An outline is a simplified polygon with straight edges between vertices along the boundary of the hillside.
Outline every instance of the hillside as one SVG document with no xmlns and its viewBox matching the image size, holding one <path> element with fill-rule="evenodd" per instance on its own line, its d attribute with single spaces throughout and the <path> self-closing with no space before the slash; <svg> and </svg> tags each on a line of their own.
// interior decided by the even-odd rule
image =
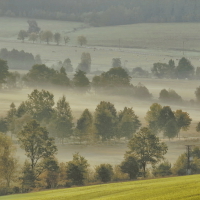
<svg viewBox="0 0 200 200">
<path fill-rule="evenodd" d="M 85 200 L 100 199 L 107 200 L 116 199 L 114 200 L 123 199 L 127 200 L 131 199 L 144 200 L 177 200 L 185 199 L 196 200 L 200 198 L 200 175 L 189 176 L 168 178 L 157 179 L 140 181 L 129 182 L 108 184 L 99 185 L 83 187 L 64 189 L 52 190 L 41 192 L 33 193 L 18 195 L 13 195 L 0 197 L 0 200 L 62 200 L 66 199 L 79 200 Z"/>
</svg>

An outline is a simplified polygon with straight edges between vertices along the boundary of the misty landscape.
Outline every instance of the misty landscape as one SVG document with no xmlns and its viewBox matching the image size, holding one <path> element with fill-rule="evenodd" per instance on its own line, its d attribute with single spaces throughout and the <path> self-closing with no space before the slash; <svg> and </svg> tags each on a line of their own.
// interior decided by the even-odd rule
<svg viewBox="0 0 200 200">
<path fill-rule="evenodd" d="M 121 188 L 119 197 L 114 191 L 118 191 L 117 182 L 128 182 L 122 184 L 132 184 L 131 180 L 137 180 L 146 187 L 152 187 L 144 180 L 161 178 L 166 177 L 166 187 L 161 193 L 151 194 L 147 191 L 144 195 L 137 193 L 135 199 L 162 199 L 194 199 L 198 199 L 199 176 L 200 172 L 200 121 L 199 117 L 200 93 L 200 14 L 200 2 L 185 0 L 183 4 L 180 0 L 139 0 L 112 0 L 78 0 L 74 1 L 70 0 L 1 0 L 0 5 L 0 161 L 0 199 L 52 199 L 47 192 L 45 198 L 40 197 L 40 193 L 28 193 L 52 189 L 79 188 L 64 195 L 55 190 L 55 198 L 59 200 L 63 198 L 80 199 L 73 193 L 81 194 L 82 188 L 76 186 L 92 187 L 104 183 L 109 183 L 109 191 L 105 190 L 105 198 L 98 188 L 95 194 L 84 193 L 81 199 L 94 199 L 98 198 L 111 199 L 111 192 L 113 188 L 112 199 L 118 199 L 121 194 L 123 199 L 131 199 L 134 194 L 130 185 L 122 185 L 129 193 L 125 195 Z M 194 189 L 183 194 L 181 190 L 182 178 L 186 175 L 196 175 L 185 179 Z M 174 197 L 169 196 L 175 189 L 168 191 L 168 187 L 172 188 L 180 184 Z M 172 185 L 167 180 L 175 176 Z"/>
</svg>

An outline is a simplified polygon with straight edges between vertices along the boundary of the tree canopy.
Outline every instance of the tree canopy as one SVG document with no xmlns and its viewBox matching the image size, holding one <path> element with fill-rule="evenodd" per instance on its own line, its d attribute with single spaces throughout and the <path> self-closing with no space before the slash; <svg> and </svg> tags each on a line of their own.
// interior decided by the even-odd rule
<svg viewBox="0 0 200 200">
<path fill-rule="evenodd" d="M 136 133 L 130 141 L 129 140 L 128 146 L 130 150 L 130 154 L 134 156 L 137 160 L 140 166 L 143 170 L 144 175 L 145 177 L 147 163 L 148 164 L 155 164 L 160 161 L 165 157 L 162 157 L 166 154 L 168 149 L 166 144 L 160 141 L 159 137 L 156 136 L 151 130 L 146 127 L 142 127 L 139 132 Z"/>
</svg>

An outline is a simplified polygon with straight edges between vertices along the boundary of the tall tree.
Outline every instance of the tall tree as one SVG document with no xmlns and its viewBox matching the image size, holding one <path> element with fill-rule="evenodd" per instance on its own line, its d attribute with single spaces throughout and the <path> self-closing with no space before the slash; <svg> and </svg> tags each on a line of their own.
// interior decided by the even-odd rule
<svg viewBox="0 0 200 200">
<path fill-rule="evenodd" d="M 90 82 L 88 78 L 86 77 L 86 73 L 80 70 L 78 70 L 74 75 L 73 79 L 73 83 L 75 87 L 78 91 L 83 93 L 87 92 L 90 88 Z"/>
<path fill-rule="evenodd" d="M 29 113 L 33 116 L 33 118 L 41 122 L 42 121 L 44 120 L 48 122 L 52 116 L 53 112 L 54 100 L 54 95 L 47 91 L 43 90 L 39 91 L 40 90 L 35 89 L 32 93 L 28 95 L 28 100 L 26 101 L 26 105 Z"/>
<path fill-rule="evenodd" d="M 7 133 L 8 129 L 9 129 L 8 124 L 8 122 L 6 118 L 0 118 L 0 132 L 5 133 Z"/>
<path fill-rule="evenodd" d="M 58 100 L 57 105 L 55 109 L 55 115 L 54 113 L 53 123 L 55 124 L 55 128 L 57 135 L 57 137 L 61 139 L 62 143 L 63 143 L 64 138 L 70 137 L 72 135 L 73 131 L 72 129 L 74 125 L 73 122 L 73 118 L 71 109 L 69 104 L 66 100 L 66 97 L 64 96 Z"/>
<path fill-rule="evenodd" d="M 57 32 L 54 34 L 54 41 L 55 41 L 57 45 L 59 45 L 61 40 L 61 34 Z"/>
<path fill-rule="evenodd" d="M 10 109 L 7 114 L 7 117 L 8 127 L 11 132 L 11 133 L 15 133 L 15 122 L 16 114 L 17 110 L 15 105 L 16 104 L 12 103 L 11 102 Z"/>
<path fill-rule="evenodd" d="M 200 101 L 200 86 L 196 88 L 195 93 L 196 98 L 199 103 Z"/>
<path fill-rule="evenodd" d="M 78 66 L 77 69 L 78 70 L 85 71 L 83 72 L 89 73 L 91 70 L 91 58 L 90 53 L 84 52 L 83 52 L 81 56 L 81 61 Z"/>
<path fill-rule="evenodd" d="M 98 166 L 97 165 L 95 169 L 97 178 L 98 179 L 102 182 L 106 183 L 107 182 L 111 181 L 113 173 L 113 169 L 112 165 L 108 164 L 102 164 Z"/>
<path fill-rule="evenodd" d="M 150 109 L 146 114 L 145 119 L 147 122 L 149 127 L 152 131 L 153 132 L 156 134 L 158 133 L 160 129 L 158 123 L 159 118 L 161 110 L 162 110 L 162 106 L 161 105 L 157 103 L 153 103 L 150 107 Z"/>
<path fill-rule="evenodd" d="M 68 57 L 67 59 L 65 59 L 63 63 L 63 67 L 67 68 L 66 69 L 66 72 L 73 72 L 73 67 L 71 63 L 71 61 Z"/>
<path fill-rule="evenodd" d="M 117 135 L 117 112 L 113 104 L 109 102 L 101 101 L 100 103 L 95 110 L 95 114 L 94 125 L 96 130 L 96 134 L 101 137 L 101 138 L 103 142 L 107 140 L 112 138 Z"/>
<path fill-rule="evenodd" d="M 192 120 L 187 112 L 183 112 L 182 110 L 177 110 L 174 112 L 177 124 L 179 135 L 180 138 L 180 130 L 187 131 L 189 128 Z"/>
<path fill-rule="evenodd" d="M 184 79 L 185 78 L 189 78 L 193 77 L 194 73 L 194 68 L 190 61 L 184 57 L 180 59 L 178 65 L 176 69 L 176 71 L 178 78 Z"/>
<path fill-rule="evenodd" d="M 139 172 L 139 167 L 136 159 L 132 156 L 128 155 L 127 157 L 126 155 L 124 161 L 120 164 L 120 168 L 123 173 L 127 173 L 128 174 L 130 179 L 136 179 Z"/>
<path fill-rule="evenodd" d="M 6 83 L 6 79 L 8 75 L 8 70 L 7 61 L 1 60 L 0 58 L 0 90 L 2 88 L 2 84 L 5 83 Z"/>
<path fill-rule="evenodd" d="M 119 120 L 119 124 L 118 137 L 125 137 L 129 139 L 131 139 L 132 138 L 134 133 L 138 130 L 141 125 L 140 121 L 139 121 L 138 117 L 135 113 L 132 108 L 129 108 L 125 107 L 124 110 L 119 112 L 119 117 L 118 115 Z"/>
<path fill-rule="evenodd" d="M 68 36 L 64 36 L 64 39 L 63 37 L 65 45 L 70 41 L 70 38 Z"/>
<path fill-rule="evenodd" d="M 90 136 L 93 122 L 93 118 L 91 113 L 90 113 L 88 109 L 85 109 L 80 117 L 77 121 L 76 131 L 77 135 L 79 138 L 80 144 L 84 139 L 88 140 L 90 139 L 89 136 Z"/>
<path fill-rule="evenodd" d="M 33 42 L 34 44 L 36 40 L 37 42 L 38 37 L 38 34 L 33 32 L 29 34 L 29 40 Z"/>
<path fill-rule="evenodd" d="M 27 23 L 29 24 L 29 28 L 27 32 L 31 34 L 32 33 L 39 33 L 40 29 L 38 26 L 37 22 L 34 20 L 28 20 Z"/>
<path fill-rule="evenodd" d="M 119 58 L 113 58 L 112 61 L 112 67 L 122 67 L 121 59 Z"/>
<path fill-rule="evenodd" d="M 9 188 L 10 186 L 11 181 L 14 181 L 16 177 L 16 173 L 18 169 L 18 163 L 16 158 L 15 157 L 16 148 L 15 148 L 13 143 L 12 142 L 11 138 L 10 138 L 4 134 L 0 133 L 0 169 L 1 173 L 0 176 L 0 180 L 2 180 L 2 182 L 6 182 L 6 187 Z"/>
<path fill-rule="evenodd" d="M 53 37 L 53 33 L 49 30 L 45 30 L 47 31 L 43 31 L 42 34 L 42 40 L 46 42 L 48 45 L 51 40 L 52 42 Z"/>
<path fill-rule="evenodd" d="M 50 137 L 48 132 L 45 128 L 40 126 L 40 125 L 36 120 L 32 120 L 25 126 L 23 128 L 19 133 L 18 136 L 21 148 L 25 150 L 26 155 L 30 161 L 30 165 L 31 169 L 37 178 L 38 174 L 37 173 L 37 168 L 40 164 L 40 161 L 48 157 L 50 157 L 54 155 L 57 151 L 57 147 L 55 146 L 54 139 Z"/>
<path fill-rule="evenodd" d="M 78 36 L 77 41 L 80 46 L 86 45 L 87 43 L 87 38 L 84 36 Z"/>
<path fill-rule="evenodd" d="M 21 39 L 23 43 L 25 39 L 27 36 L 28 38 L 28 33 L 24 30 L 20 30 L 18 34 L 18 38 L 20 41 Z"/>
<path fill-rule="evenodd" d="M 153 165 L 158 162 L 164 158 L 163 156 L 167 153 L 167 149 L 168 149 L 166 144 L 160 141 L 159 137 L 158 137 L 153 133 L 146 127 L 142 127 L 139 132 L 135 134 L 133 138 L 129 141 L 128 146 L 130 150 L 131 155 L 133 155 L 137 160 L 140 166 L 143 170 L 143 174 L 145 178 L 146 171 L 146 167 L 148 163 L 149 164 Z"/>
<path fill-rule="evenodd" d="M 85 180 L 86 180 L 87 176 L 88 170 L 89 165 L 87 161 L 83 156 L 79 155 L 79 153 L 77 153 L 73 155 L 73 159 L 74 160 L 67 162 L 67 169 L 66 171 L 67 175 L 67 179 L 71 180 L 74 185 L 83 185 Z"/>
</svg>

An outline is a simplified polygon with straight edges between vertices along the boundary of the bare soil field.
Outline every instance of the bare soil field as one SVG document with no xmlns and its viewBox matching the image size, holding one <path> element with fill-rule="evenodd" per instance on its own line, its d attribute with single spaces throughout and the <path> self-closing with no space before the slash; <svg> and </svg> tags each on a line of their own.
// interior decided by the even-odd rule
<svg viewBox="0 0 200 200">
<path fill-rule="evenodd" d="M 123 26 L 95 28 L 79 23 L 53 21 L 37 20 L 39 26 L 44 30 L 50 30 L 54 32 L 59 32 L 65 35 L 69 35 L 71 40 L 66 47 L 63 43 L 58 46 L 53 42 L 48 45 L 44 43 L 39 43 L 33 44 L 29 41 L 22 42 L 16 39 L 20 29 L 28 30 L 27 19 L 4 18 L 0 18 L 0 24 L 1 28 L 0 35 L 0 47 L 10 50 L 15 49 L 33 53 L 33 55 L 40 54 L 43 62 L 49 66 L 70 57 L 74 68 L 78 65 L 82 52 L 90 52 L 92 61 L 92 71 L 101 70 L 108 70 L 111 66 L 112 58 L 121 58 L 122 64 L 131 71 L 135 67 L 141 67 L 150 71 L 154 62 L 168 62 L 169 59 L 173 59 L 177 62 L 183 55 L 190 59 L 195 67 L 200 66 L 200 58 L 199 54 L 200 48 L 198 41 L 200 41 L 200 24 L 191 23 L 169 24 L 138 24 Z M 153 101 L 146 101 L 114 96 L 113 97 L 90 94 L 79 96 L 64 90 L 57 90 L 49 89 L 55 96 L 55 101 L 64 94 L 71 107 L 76 122 L 82 111 L 86 108 L 93 112 L 100 101 L 109 101 L 113 103 L 118 111 L 123 109 L 125 106 L 132 107 L 144 125 L 146 125 L 144 117 L 150 106 L 154 102 L 158 102 L 159 93 L 163 88 L 168 89 L 173 89 L 185 100 L 195 99 L 194 91 L 200 84 L 200 82 L 195 80 L 177 80 L 133 78 L 131 82 L 135 85 L 141 83 L 145 85 L 153 95 Z M 102 144 L 95 146 L 85 146 L 69 144 L 63 145 L 58 145 L 59 151 L 57 156 L 59 160 L 65 162 L 71 159 L 73 153 L 79 152 L 86 157 L 91 165 L 96 165 L 102 163 L 118 164 L 122 161 L 124 153 L 127 149 L 127 143 L 115 144 L 110 145 Z M 174 162 L 181 153 L 185 152 L 185 144 L 192 143 L 200 146 L 200 141 L 191 138 L 200 136 L 195 129 L 196 124 L 200 121 L 199 115 L 200 109 L 195 107 L 183 107 L 183 105 L 171 105 L 173 110 L 182 109 L 190 114 L 193 120 L 189 131 L 181 133 L 182 140 L 178 140 L 166 141 L 169 147 L 166 157 L 170 162 Z M 0 116 L 5 116 L 10 104 L 13 102 L 18 106 L 21 102 L 27 99 L 27 95 L 31 93 L 32 89 L 25 89 L 18 91 L 0 91 Z M 85 35 L 88 40 L 88 45 L 84 47 L 78 46 L 76 41 L 77 35 Z M 17 154 L 20 160 L 25 160 L 24 152 L 18 148 Z M 26 70 L 21 72 L 25 74 Z M 89 75 L 90 79 L 93 76 Z"/>
</svg>

